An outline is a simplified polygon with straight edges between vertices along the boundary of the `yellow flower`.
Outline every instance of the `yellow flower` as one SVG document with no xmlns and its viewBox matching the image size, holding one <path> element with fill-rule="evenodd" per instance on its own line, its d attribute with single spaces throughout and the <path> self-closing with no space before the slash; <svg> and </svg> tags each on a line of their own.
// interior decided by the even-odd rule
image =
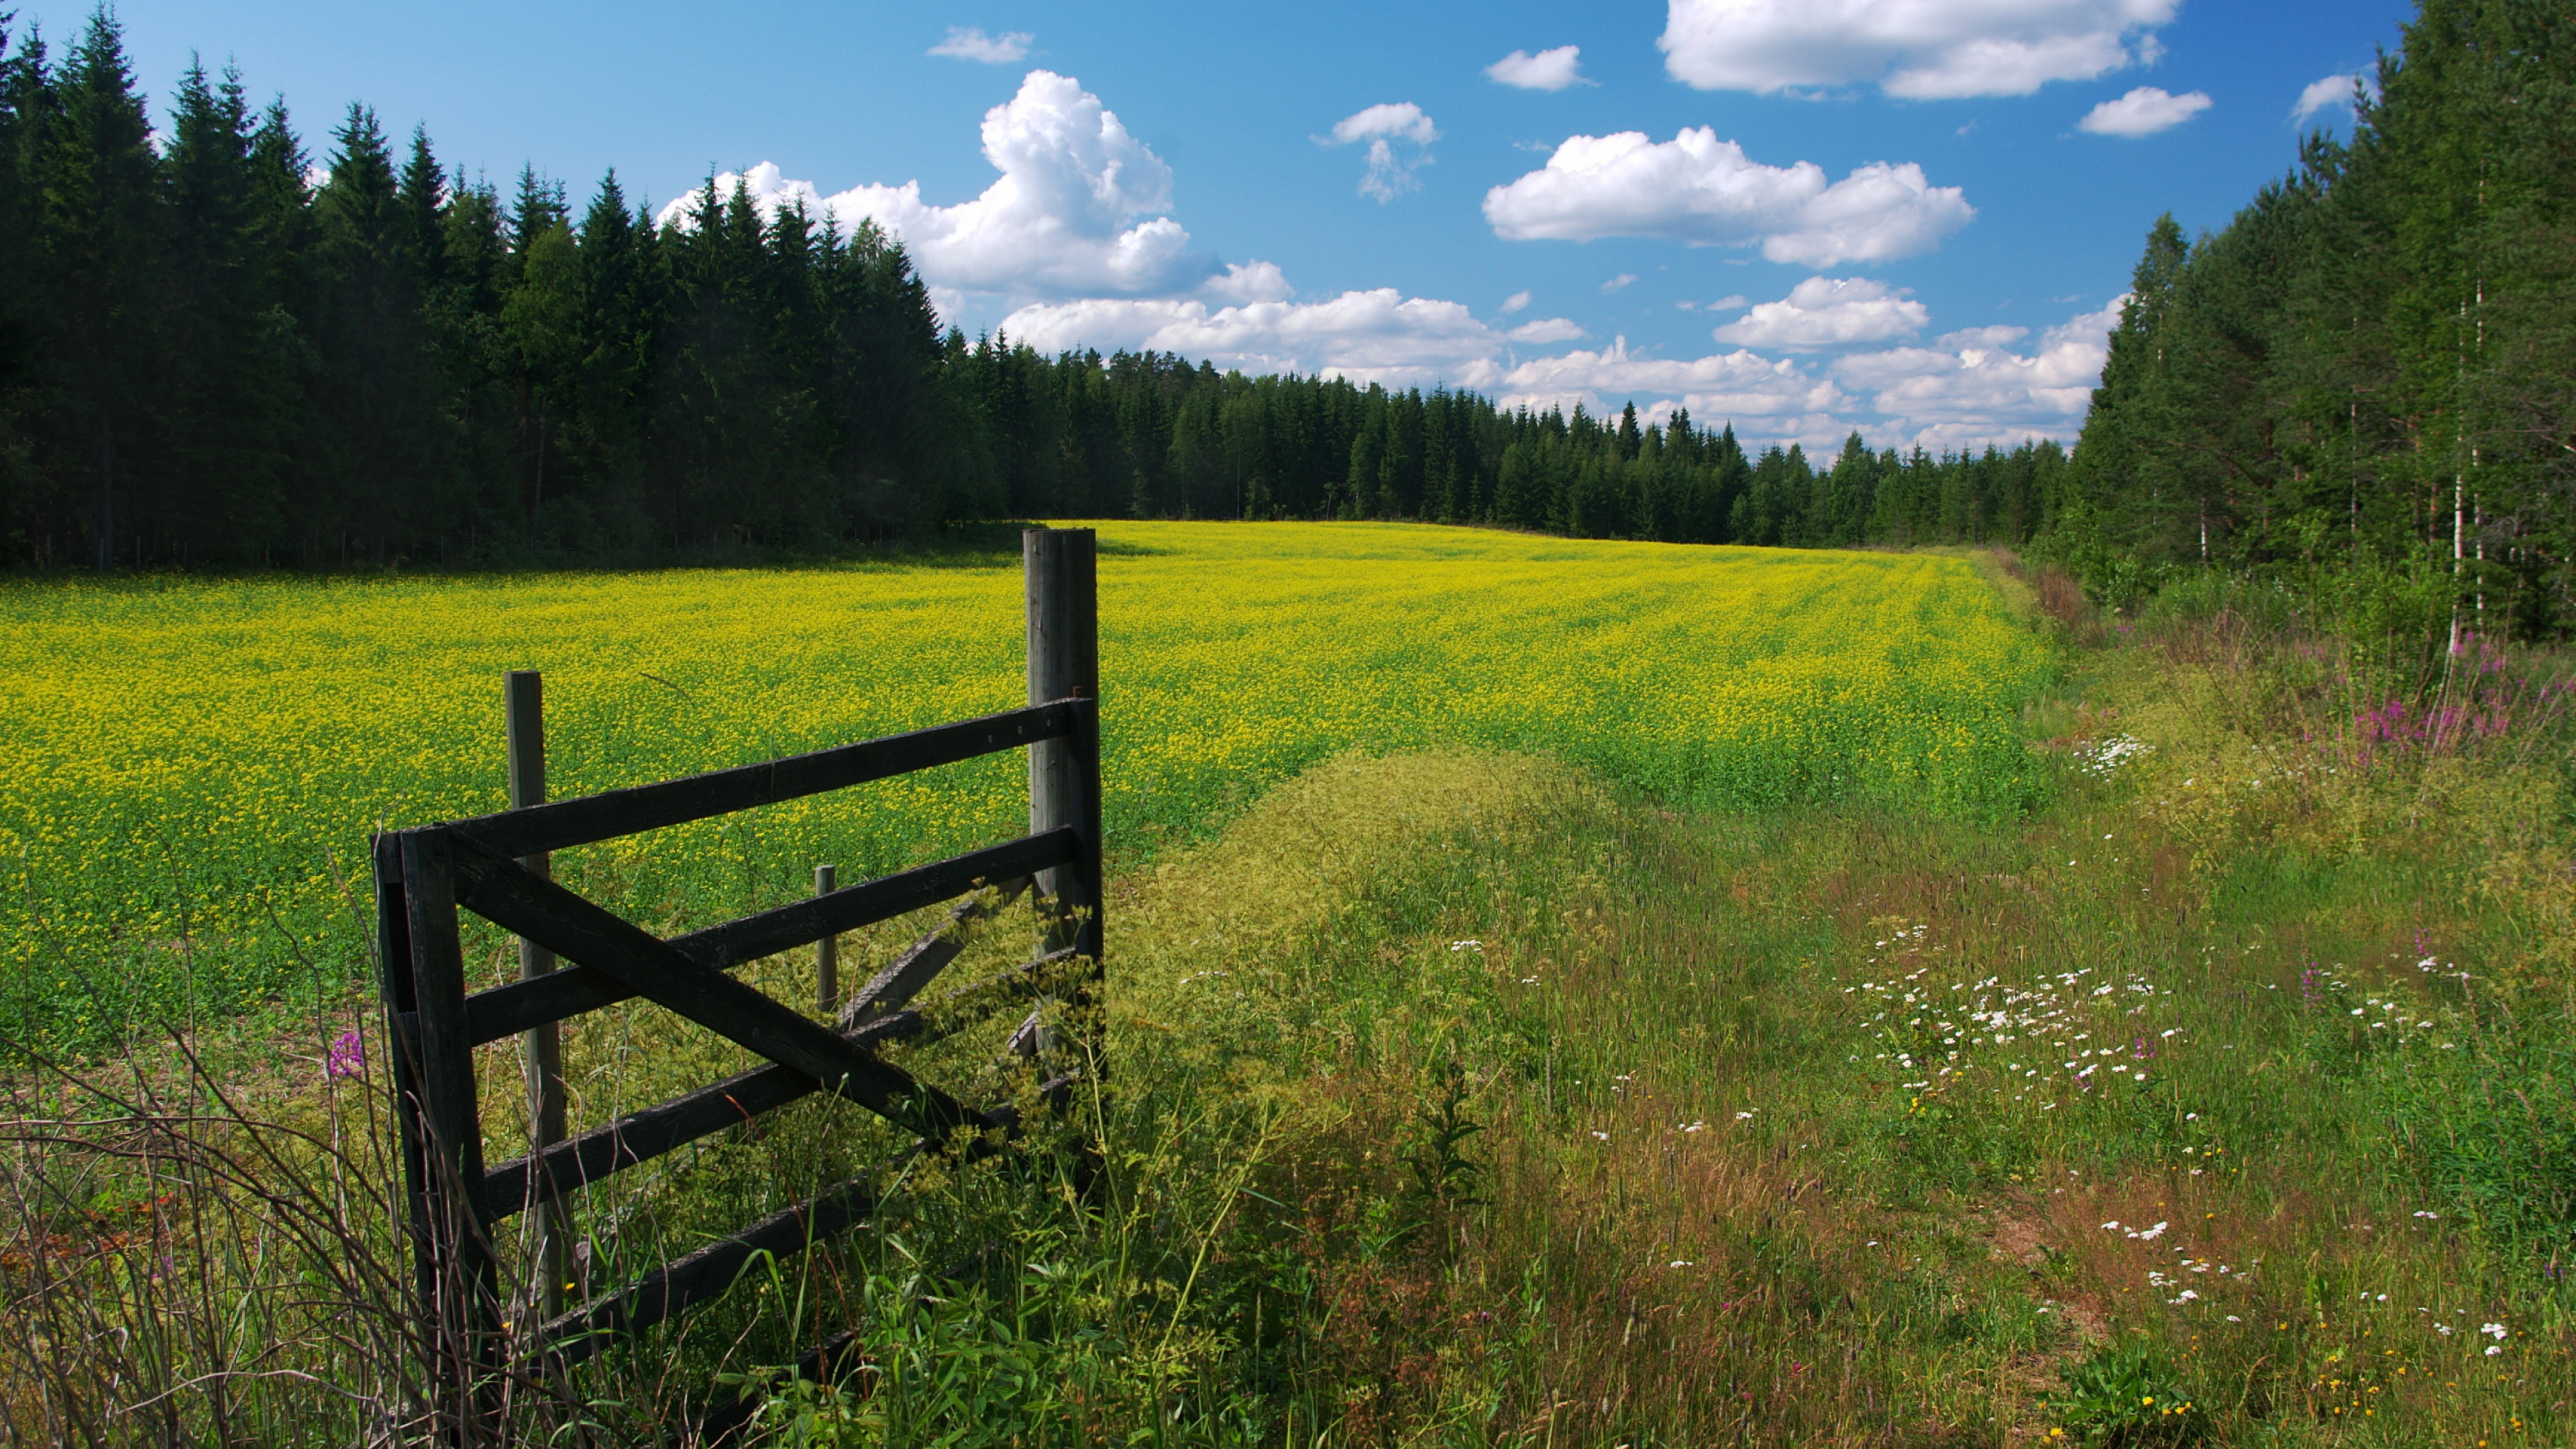
<svg viewBox="0 0 2576 1449">
<path fill-rule="evenodd" d="M 500 674 L 515 667 L 545 671 L 551 793 L 561 799 L 1008 709 L 1026 699 L 1018 569 L 865 565 L 804 570 L 408 579 L 356 589 L 339 580 L 182 581 L 148 591 L 37 588 L 0 593 L 0 937 L 13 945 L 0 981 L 69 979 L 50 1007 L 63 1022 L 154 1018 L 151 994 L 182 989 L 178 958 L 135 947 L 179 935 L 223 945 L 222 991 L 257 1002 L 316 960 L 365 971 L 368 832 L 493 811 L 504 803 Z M 2039 768 L 2019 737 L 2018 708 L 2048 667 L 2046 651 L 1961 559 L 1577 541 L 1399 525 L 1107 523 L 1100 579 L 1105 810 L 1113 862 L 1219 822 L 1256 793 L 1336 754 L 1463 746 L 1551 752 L 1678 800 L 1767 804 L 1833 793 L 1948 813 L 2026 802 Z M 1011 835 L 1026 821 L 1021 760 L 1007 754 L 564 855 L 558 872 L 610 879 L 658 924 L 700 925 L 803 892 L 816 862 L 837 861 L 846 883 Z"/>
</svg>

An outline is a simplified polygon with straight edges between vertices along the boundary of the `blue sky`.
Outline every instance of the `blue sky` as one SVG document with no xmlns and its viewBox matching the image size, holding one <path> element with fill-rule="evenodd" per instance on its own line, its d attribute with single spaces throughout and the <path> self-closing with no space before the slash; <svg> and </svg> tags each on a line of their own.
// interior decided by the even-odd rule
<svg viewBox="0 0 2576 1449">
<path fill-rule="evenodd" d="M 1689 409 L 1756 439 L 1970 446 L 2040 434 L 2071 438 L 2144 230 L 2168 209 L 2190 230 L 2216 227 L 2294 158 L 2301 100 L 2319 80 L 2366 70 L 2412 8 L 2395 0 L 1677 0 L 1670 4 L 1300 5 L 489 4 L 402 5 L 131 0 L 117 8 L 142 80 L 159 102 L 194 52 L 237 64 L 254 96 L 283 92 L 316 156 L 350 100 L 369 102 L 397 135 L 424 122 L 441 157 L 504 184 L 529 162 L 585 200 L 606 168 L 660 206 L 720 171 L 887 226 L 906 239 L 947 316 L 974 334 L 1001 326 L 1043 346 L 1154 347 L 1254 370 L 1331 370 L 1396 384 L 1469 386 L 1507 401 Z M 19 0 L 58 48 L 87 7 Z M 2306 124 L 2346 127 L 2345 108 L 2327 103 Z"/>
</svg>

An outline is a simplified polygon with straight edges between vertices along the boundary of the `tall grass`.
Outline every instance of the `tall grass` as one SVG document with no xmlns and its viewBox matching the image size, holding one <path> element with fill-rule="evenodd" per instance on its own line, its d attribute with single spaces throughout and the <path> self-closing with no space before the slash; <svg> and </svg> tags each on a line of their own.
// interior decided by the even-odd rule
<svg viewBox="0 0 2576 1449">
<path fill-rule="evenodd" d="M 963 1169 L 926 1161 L 897 1181 L 869 1227 L 826 1249 L 763 1267 L 722 1302 L 519 1404 L 519 1432 L 570 1442 L 686 1438 L 712 1398 L 746 1392 L 754 1441 L 804 1444 L 1531 1445 L 2166 1443 L 2550 1445 L 2576 1436 L 2576 1299 L 2567 1286 L 2576 1161 L 2576 909 L 2552 659 L 2516 654 L 2452 687 L 2450 705 L 2514 702 L 2506 729 L 2376 729 L 2385 680 L 2296 627 L 2222 610 L 2064 622 L 2104 634 L 2025 722 L 2053 801 L 2016 819 L 1928 818 L 1855 802 L 1707 814 L 1538 756 L 1442 753 L 1337 760 L 1270 791 L 1220 836 L 1129 872 L 1112 891 L 1106 1074 L 1017 1153 Z M 292 1214 L 218 1167 L 131 1172 L 154 1108 L 48 1108 L 16 1141 L 11 1191 L 46 1232 L 14 1241 L 1 1354 L 22 1439 L 335 1441 L 411 1434 L 431 1387 L 404 1380 L 381 1178 L 350 1078 L 326 1079 L 317 1037 L 286 1084 L 223 1109 L 159 1085 L 162 1116 L 246 1162 L 260 1132 L 302 1176 Z M 873 1159 L 886 1144 L 854 1115 L 819 1101 L 581 1205 L 592 1262 L 634 1267 Z M 632 1075 L 580 1083 L 592 1112 L 727 1068 L 731 1052 L 640 1008 L 597 1016 L 574 1054 Z M 377 1266 L 317 1283 L 275 1218 L 347 1233 Z M 239 1225 L 195 1239 L 119 1232 L 119 1205 L 166 1192 L 165 1219 Z M 154 1244 L 246 1243 L 197 1275 L 148 1283 Z M 924 1071 L 998 1093 L 969 1043 Z M 817 1380 L 780 1369 L 844 1328 L 854 1337 Z M 487 1103 L 505 1148 L 515 1090 L 496 1052 Z M 793 1000 L 806 965 L 787 957 L 754 977 Z"/>
</svg>

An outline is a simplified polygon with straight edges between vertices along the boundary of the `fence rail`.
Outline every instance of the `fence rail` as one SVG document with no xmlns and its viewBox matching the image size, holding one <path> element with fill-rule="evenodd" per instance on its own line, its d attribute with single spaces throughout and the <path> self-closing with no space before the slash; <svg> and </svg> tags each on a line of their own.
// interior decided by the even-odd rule
<svg viewBox="0 0 2576 1449">
<path fill-rule="evenodd" d="M 570 1201 L 583 1187 L 816 1092 L 831 1092 L 882 1117 L 916 1139 L 909 1151 L 992 1151 L 992 1130 L 1016 1127 L 1013 1108 L 980 1110 L 879 1056 L 880 1046 L 933 1034 L 913 1002 L 959 954 L 958 928 L 1035 888 L 1048 925 L 1031 959 L 942 996 L 941 1035 L 1029 996 L 1062 964 L 1085 958 L 1096 982 L 1103 952 L 1095 546 L 1090 530 L 1030 529 L 1026 536 L 1030 702 L 1025 708 L 747 766 L 546 803 L 535 675 L 511 676 L 512 809 L 379 835 L 373 840 L 380 980 L 395 1060 L 396 1094 L 423 1344 L 441 1433 L 460 1443 L 500 1434 L 494 1394 L 506 1374 L 581 1362 L 612 1340 L 724 1292 L 758 1255 L 787 1256 L 863 1222 L 877 1201 L 869 1177 L 845 1183 L 567 1310 L 543 1293 L 539 1321 L 509 1335 L 493 1229 L 514 1215 L 538 1212 L 537 1257 L 560 1254 Z M 712 818 L 1024 747 L 1030 754 L 1029 834 L 665 940 L 549 879 L 550 852 Z M 766 1064 L 574 1135 L 562 1129 L 560 1070 L 553 1024 L 639 996 L 748 1049 Z M 965 896 L 946 925 L 911 946 L 822 1022 L 734 976 L 735 967 Z M 473 1050 L 521 1036 L 537 1137 L 520 1156 L 486 1167 Z M 470 994 L 465 988 L 460 911 L 469 911 L 521 937 L 523 979 Z M 1049 1031 L 1042 1004 L 1010 1039 L 1016 1056 L 1043 1057 Z M 1042 1089 L 1059 1096 L 1071 1075 L 1060 1074 Z"/>
</svg>

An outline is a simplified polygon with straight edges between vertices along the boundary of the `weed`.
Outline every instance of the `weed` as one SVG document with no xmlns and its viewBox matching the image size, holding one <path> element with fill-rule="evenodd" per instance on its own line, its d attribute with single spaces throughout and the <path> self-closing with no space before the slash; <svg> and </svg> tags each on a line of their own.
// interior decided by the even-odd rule
<svg viewBox="0 0 2576 1449">
<path fill-rule="evenodd" d="M 2064 1370 L 2064 1390 L 2048 1399 L 2047 1410 L 2054 1421 L 2051 1435 L 2102 1449 L 2149 1449 L 2205 1443 L 2208 1432 L 2208 1414 L 2155 1352 L 2143 1346 L 2109 1346 Z"/>
</svg>

